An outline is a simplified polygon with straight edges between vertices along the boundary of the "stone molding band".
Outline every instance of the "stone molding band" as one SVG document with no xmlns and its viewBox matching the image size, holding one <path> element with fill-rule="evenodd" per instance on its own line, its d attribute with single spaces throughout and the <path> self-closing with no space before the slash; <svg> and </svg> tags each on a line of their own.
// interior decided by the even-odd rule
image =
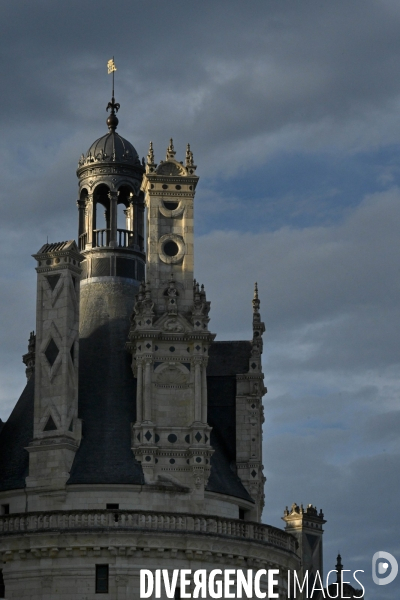
<svg viewBox="0 0 400 600">
<path fill-rule="evenodd" d="M 292 536 L 272 526 L 263 524 L 219 517 L 212 517 L 200 515 L 165 513 L 150 511 L 108 510 L 73 510 L 69 511 L 58 511 L 23 513 L 0 516 L 0 537 L 27 532 L 56 531 L 91 530 L 118 529 L 126 531 L 145 530 L 165 532 L 195 533 L 234 538 L 240 538 L 257 543 L 268 544 L 292 552 L 296 552 L 296 541 Z"/>
</svg>

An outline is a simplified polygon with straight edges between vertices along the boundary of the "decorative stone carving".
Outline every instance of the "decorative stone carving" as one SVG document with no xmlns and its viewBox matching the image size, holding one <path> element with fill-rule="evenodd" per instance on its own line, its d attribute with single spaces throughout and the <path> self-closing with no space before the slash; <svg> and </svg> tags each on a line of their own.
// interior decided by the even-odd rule
<svg viewBox="0 0 400 600">
<path fill-rule="evenodd" d="M 180 386 L 188 383 L 188 378 L 189 372 L 185 373 L 182 366 L 175 363 L 167 363 L 157 374 L 155 380 L 158 384 L 172 387 L 176 386 Z"/>
<path fill-rule="evenodd" d="M 185 330 L 184 329 L 183 325 L 179 322 L 177 318 L 169 318 L 165 323 L 163 328 L 166 332 L 177 333 L 181 333 Z"/>
<path fill-rule="evenodd" d="M 185 174 L 185 170 L 179 165 L 174 162 L 170 161 L 161 164 L 157 169 L 157 174 L 166 176 L 165 175 L 174 177 L 179 176 L 181 176 Z"/>
</svg>

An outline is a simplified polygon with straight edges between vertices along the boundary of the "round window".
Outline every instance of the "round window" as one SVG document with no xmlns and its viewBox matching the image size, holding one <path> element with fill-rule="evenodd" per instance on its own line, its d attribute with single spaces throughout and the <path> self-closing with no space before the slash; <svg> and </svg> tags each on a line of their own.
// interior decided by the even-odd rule
<svg viewBox="0 0 400 600">
<path fill-rule="evenodd" d="M 170 240 L 169 240 L 163 245 L 163 250 L 166 255 L 170 257 L 173 257 L 177 255 L 179 251 L 179 247 L 178 246 L 174 241 Z"/>
<path fill-rule="evenodd" d="M 169 201 L 165 201 L 163 202 L 166 209 L 171 210 L 171 211 L 177 209 L 179 205 L 179 202 Z"/>
</svg>

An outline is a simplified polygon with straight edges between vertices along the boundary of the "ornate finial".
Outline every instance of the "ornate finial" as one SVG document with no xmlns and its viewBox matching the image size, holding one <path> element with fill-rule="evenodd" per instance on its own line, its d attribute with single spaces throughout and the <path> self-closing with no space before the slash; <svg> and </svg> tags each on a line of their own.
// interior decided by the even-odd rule
<svg viewBox="0 0 400 600">
<path fill-rule="evenodd" d="M 106 110 L 111 110 L 110 116 L 108 117 L 106 122 L 108 126 L 110 132 L 114 132 L 118 125 L 119 121 L 116 115 L 120 107 L 120 104 L 115 102 L 115 100 L 114 96 L 112 96 L 112 100 L 108 104 Z"/>
<path fill-rule="evenodd" d="M 185 163 L 186 167 L 192 167 L 194 166 L 194 162 L 193 153 L 190 148 L 190 144 L 188 142 L 186 152 L 186 161 Z"/>
<path fill-rule="evenodd" d="M 174 159 L 176 152 L 174 149 L 173 143 L 173 139 L 171 137 L 170 139 L 170 143 L 167 149 L 167 151 L 166 160 L 173 159 Z"/>
<path fill-rule="evenodd" d="M 149 150 L 147 156 L 147 165 L 152 166 L 154 166 L 154 156 L 153 145 L 152 141 L 150 141 Z"/>
</svg>

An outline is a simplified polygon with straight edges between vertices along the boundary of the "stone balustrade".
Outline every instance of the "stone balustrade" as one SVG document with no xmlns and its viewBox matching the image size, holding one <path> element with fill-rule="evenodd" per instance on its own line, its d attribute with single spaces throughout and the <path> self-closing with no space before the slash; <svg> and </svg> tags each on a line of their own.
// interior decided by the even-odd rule
<svg viewBox="0 0 400 600">
<path fill-rule="evenodd" d="M 244 539 L 266 544 L 289 551 L 296 552 L 296 541 L 292 536 L 277 528 L 263 524 L 219 517 L 200 515 L 165 513 L 150 511 L 112 510 L 71 510 L 65 511 L 35 512 L 4 515 L 0 517 L 0 537 L 32 532 L 59 531 L 67 532 L 80 531 L 93 532 L 101 530 L 148 531 L 173 532 L 210 535 Z"/>
</svg>

